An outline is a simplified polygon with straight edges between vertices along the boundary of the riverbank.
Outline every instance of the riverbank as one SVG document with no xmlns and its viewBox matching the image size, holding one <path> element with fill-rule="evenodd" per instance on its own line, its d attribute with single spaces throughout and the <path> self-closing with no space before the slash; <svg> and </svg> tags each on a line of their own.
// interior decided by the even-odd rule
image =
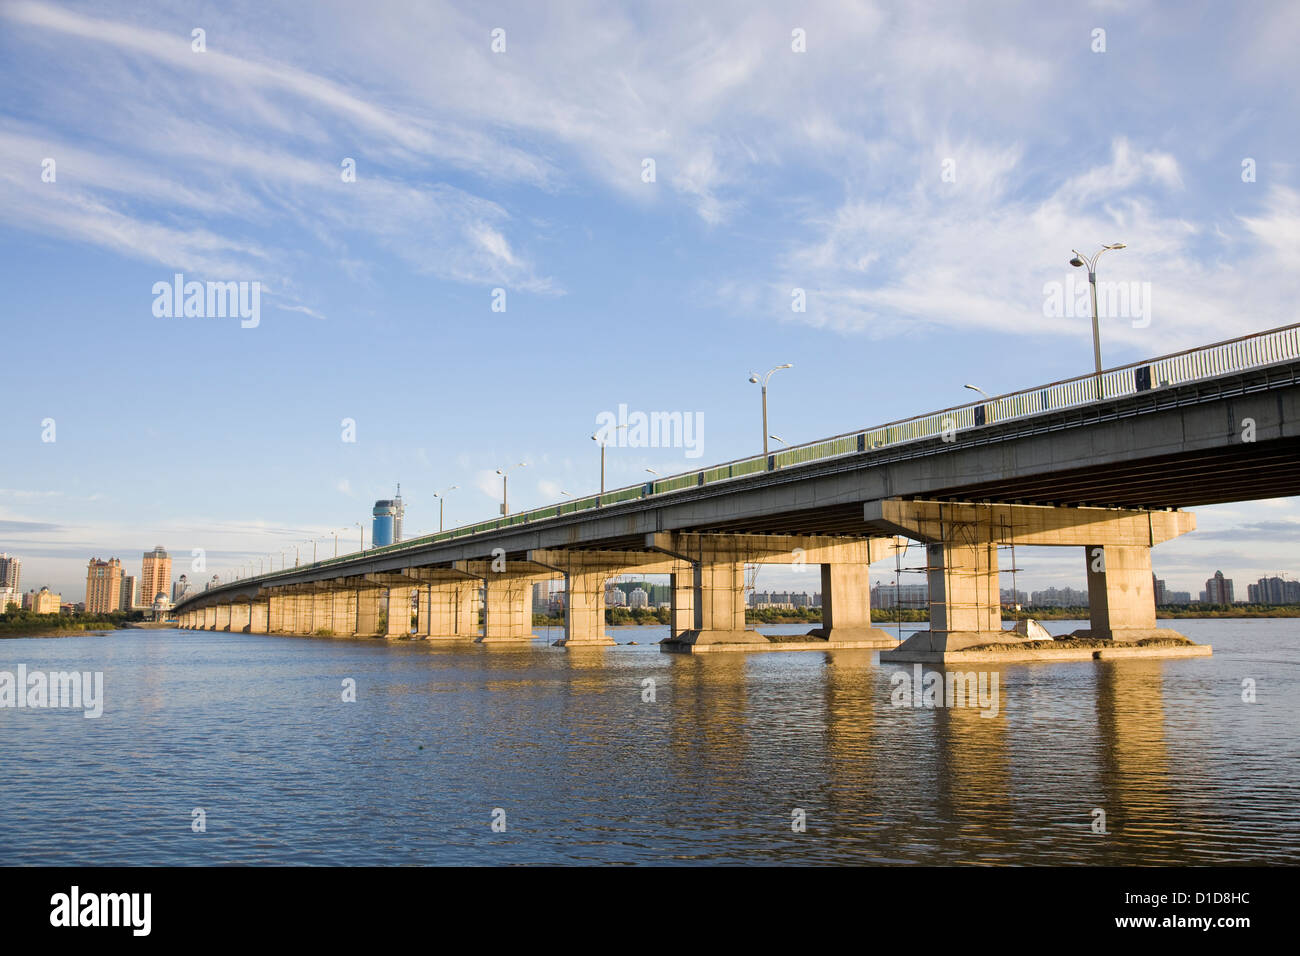
<svg viewBox="0 0 1300 956">
<path fill-rule="evenodd" d="M 116 612 L 104 615 L 33 614 L 29 611 L 17 611 L 13 613 L 0 615 L 0 638 L 53 637 L 81 636 L 90 633 L 103 634 L 126 627 L 140 626 L 146 622 L 139 621 L 140 612 Z"/>
</svg>

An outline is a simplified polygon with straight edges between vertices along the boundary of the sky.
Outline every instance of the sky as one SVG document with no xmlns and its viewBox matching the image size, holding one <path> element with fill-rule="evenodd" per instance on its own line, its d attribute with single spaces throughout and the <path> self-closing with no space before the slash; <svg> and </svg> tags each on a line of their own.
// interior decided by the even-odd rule
<svg viewBox="0 0 1300 956">
<path fill-rule="evenodd" d="M 1081 374 L 1092 368 L 1088 312 L 1048 308 L 1049 290 L 1078 282 L 1070 252 L 1125 241 L 1101 260 L 1098 277 L 1141 291 L 1124 315 L 1103 314 L 1100 339 L 1108 366 L 1295 322 L 1300 281 L 1299 7 L 1292 3 L 661 3 L 196 3 L 0 1 L 0 390 L 0 549 L 23 558 L 23 589 L 45 585 L 81 601 L 88 558 L 118 556 L 138 575 L 141 553 L 161 543 L 192 578 L 301 554 L 353 550 L 374 501 L 403 488 L 408 535 L 436 529 L 443 490 L 448 527 L 493 517 L 508 464 L 512 511 L 597 491 L 600 465 L 593 430 L 620 407 L 691 415 L 700 440 L 695 448 L 609 447 L 607 485 L 614 487 L 759 452 L 760 394 L 748 375 L 790 362 L 770 380 L 769 432 L 792 444 L 963 403 L 968 382 L 994 395 Z M 1157 548 L 1153 566 L 1173 589 L 1198 592 L 1216 568 L 1245 582 L 1299 569 L 1300 507 L 1289 499 L 1199 508 L 1197 532 Z M 258 313 L 243 317 L 165 315 L 154 287 L 186 281 L 258 283 Z M 1083 555 L 1041 548 L 1018 556 L 1020 588 L 1083 586 Z M 780 568 L 763 570 L 760 588 L 808 585 Z"/>
</svg>

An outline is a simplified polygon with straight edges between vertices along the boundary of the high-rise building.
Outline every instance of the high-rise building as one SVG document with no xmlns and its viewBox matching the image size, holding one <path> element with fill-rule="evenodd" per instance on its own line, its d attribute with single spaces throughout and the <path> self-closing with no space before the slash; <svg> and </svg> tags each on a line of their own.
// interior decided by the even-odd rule
<svg viewBox="0 0 1300 956">
<path fill-rule="evenodd" d="M 113 558 L 106 562 L 93 557 L 88 564 L 85 603 L 85 609 L 87 614 L 103 614 L 115 611 L 120 608 L 122 581 L 122 567 L 119 559 Z"/>
<path fill-rule="evenodd" d="M 0 591 L 7 589 L 20 592 L 20 583 L 21 561 L 18 557 L 4 553 L 0 553 Z"/>
<path fill-rule="evenodd" d="M 1225 578 L 1221 571 L 1216 571 L 1214 576 L 1206 581 L 1206 587 L 1203 599 L 1205 603 L 1220 605 L 1229 605 L 1234 603 L 1233 588 L 1233 583 L 1232 579 Z"/>
<path fill-rule="evenodd" d="M 139 582 L 137 576 L 124 574 L 122 578 L 119 606 L 119 610 L 130 610 L 138 605 L 138 590 Z"/>
<path fill-rule="evenodd" d="M 160 544 L 151 551 L 143 554 L 140 594 L 141 605 L 152 607 L 159 592 L 170 600 L 171 588 L 171 558 Z"/>
<path fill-rule="evenodd" d="M 1165 580 L 1156 578 L 1153 573 L 1153 585 L 1154 603 L 1158 606 L 1162 606 L 1168 604 L 1166 585 Z"/>
<path fill-rule="evenodd" d="M 393 499 L 377 500 L 372 511 L 373 520 L 372 527 L 372 541 L 374 548 L 402 542 L 402 527 L 404 515 L 404 506 L 398 485 L 398 495 Z"/>
<path fill-rule="evenodd" d="M 630 592 L 628 599 L 629 607 L 634 608 L 646 608 L 649 604 L 649 594 L 643 587 L 637 587 Z"/>
<path fill-rule="evenodd" d="M 1257 584 L 1248 586 L 1248 601 L 1255 604 L 1274 605 L 1292 604 L 1300 602 L 1300 581 L 1289 581 L 1279 576 L 1259 579 Z"/>
<path fill-rule="evenodd" d="M 173 605 L 177 604 L 191 593 L 191 586 L 186 574 L 181 574 L 172 589 L 172 601 Z"/>
</svg>

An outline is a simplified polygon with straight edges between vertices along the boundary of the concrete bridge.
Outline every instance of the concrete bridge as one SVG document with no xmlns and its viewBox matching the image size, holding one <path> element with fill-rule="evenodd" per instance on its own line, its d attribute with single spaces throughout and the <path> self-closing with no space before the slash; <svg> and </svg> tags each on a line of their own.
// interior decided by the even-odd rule
<svg viewBox="0 0 1300 956">
<path fill-rule="evenodd" d="M 1156 626 L 1150 548 L 1195 528 L 1192 506 L 1300 494 L 1300 325 L 1292 325 L 782 450 L 312 564 L 235 581 L 187 598 L 174 610 L 181 627 L 262 633 L 378 636 L 382 607 L 388 606 L 386 636 L 510 643 L 532 640 L 531 584 L 563 574 L 567 593 L 563 646 L 612 645 L 604 626 L 605 581 L 622 573 L 667 574 L 671 582 L 671 635 L 663 649 L 693 651 L 863 647 L 883 647 L 882 659 L 941 661 L 1026 643 L 1027 637 L 1002 630 L 998 551 L 1014 545 L 1076 547 L 1089 581 L 1091 628 L 1077 635 L 1097 645 L 1073 656 L 1116 656 L 1162 640 L 1169 655 L 1209 652 L 1170 646 L 1180 636 Z M 745 627 L 744 568 L 757 562 L 819 566 L 824 623 L 803 639 L 775 641 Z M 868 575 L 871 563 L 895 557 L 908 540 L 923 545 L 931 606 L 931 629 L 899 644 L 871 622 Z M 413 632 L 404 608 L 417 607 Z"/>
</svg>

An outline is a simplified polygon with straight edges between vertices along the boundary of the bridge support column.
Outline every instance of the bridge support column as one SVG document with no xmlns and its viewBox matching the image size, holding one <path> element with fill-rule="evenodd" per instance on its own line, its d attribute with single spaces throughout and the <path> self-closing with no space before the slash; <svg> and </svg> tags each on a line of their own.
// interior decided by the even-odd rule
<svg viewBox="0 0 1300 956">
<path fill-rule="evenodd" d="M 328 592 L 329 600 L 329 622 L 327 626 L 333 636 L 350 636 L 355 633 L 357 621 L 357 592 L 349 588 L 339 588 Z"/>
<path fill-rule="evenodd" d="M 550 569 L 525 561 L 511 561 L 505 570 L 494 570 L 497 561 L 457 561 L 452 568 L 478 577 L 484 582 L 484 618 L 483 635 L 477 640 L 484 644 L 530 642 L 533 638 L 532 625 L 532 584 L 553 576 Z"/>
<path fill-rule="evenodd" d="M 936 662 L 977 659 L 997 661 L 1087 659 L 1108 654 L 1109 645 L 1053 646 L 1056 642 L 1002 629 L 998 558 L 999 546 L 1083 546 L 1087 549 L 1092 628 L 1074 632 L 1073 638 L 1109 642 L 1161 638 L 1165 643 L 1143 656 L 1204 656 L 1210 648 L 1190 642 L 1173 630 L 1156 628 L 1151 580 L 1150 547 L 1196 528 L 1194 515 L 1184 512 L 887 499 L 865 504 L 864 520 L 875 529 L 896 531 L 926 543 L 930 609 L 930 631 L 915 633 L 895 650 L 882 652 L 881 661 Z M 1138 649 L 1129 648 L 1117 656 L 1134 656 Z"/>
<path fill-rule="evenodd" d="M 684 562 L 679 570 L 670 575 L 671 602 L 670 607 L 670 640 L 679 641 L 682 635 L 691 630 L 695 625 L 694 582 L 694 566 Z"/>
<path fill-rule="evenodd" d="M 236 633 L 243 633 L 247 631 L 251 618 L 251 605 L 247 602 L 233 602 L 230 606 L 230 619 L 229 630 Z"/>
<path fill-rule="evenodd" d="M 310 628 L 310 634 L 319 634 L 323 631 L 332 632 L 333 619 L 332 614 L 332 595 L 329 590 L 317 587 L 310 594 L 311 621 Z"/>
<path fill-rule="evenodd" d="M 617 644 L 606 632 L 606 611 L 605 590 L 608 577 L 632 571 L 646 574 L 668 574 L 689 569 L 687 563 L 660 553 L 647 551 L 588 551 L 557 549 L 539 549 L 526 552 L 529 561 L 562 573 L 565 579 L 565 634 L 554 646 L 607 646 Z"/>
<path fill-rule="evenodd" d="M 662 532 L 646 536 L 646 546 L 688 562 L 673 578 L 672 637 L 663 643 L 671 650 L 697 651 L 703 647 L 736 645 L 736 649 L 810 649 L 828 647 L 893 647 L 897 644 L 886 632 L 871 625 L 868 571 L 871 562 L 887 555 L 892 538 L 857 536 L 774 535 Z M 823 625 L 809 633 L 807 641 L 771 639 L 746 626 L 744 568 L 747 563 L 822 565 Z M 692 570 L 689 575 L 682 573 L 688 565 Z"/>
<path fill-rule="evenodd" d="M 254 601 L 250 604 L 250 617 L 248 631 L 252 634 L 267 634 L 269 630 L 269 605 L 266 600 Z"/>
<path fill-rule="evenodd" d="M 220 631 L 229 631 L 231 628 L 231 604 L 218 604 L 216 608 L 216 613 L 214 629 Z"/>
<path fill-rule="evenodd" d="M 872 625 L 871 614 L 869 571 L 871 556 L 859 563 L 842 562 L 821 564 L 822 626 L 809 632 L 811 636 L 820 637 L 832 643 L 852 642 L 857 646 L 864 646 L 867 641 L 871 646 L 894 647 L 899 643 L 882 629 Z M 868 545 L 867 550 L 871 554 L 872 548 Z"/>
<path fill-rule="evenodd" d="M 362 586 L 354 589 L 357 609 L 354 635 L 362 637 L 373 637 L 379 634 L 379 626 L 381 595 L 380 589 L 372 586 Z"/>
<path fill-rule="evenodd" d="M 283 633 L 287 630 L 286 623 L 286 596 L 282 591 L 272 590 L 268 597 L 268 633 L 273 634 Z"/>
<path fill-rule="evenodd" d="M 1072 636 L 1127 642 L 1135 642 L 1151 638 L 1178 636 L 1175 630 L 1157 627 L 1150 547 L 1110 545 L 1088 547 L 1085 551 L 1090 612 L 1090 628 L 1075 631 Z"/>
<path fill-rule="evenodd" d="M 479 579 L 436 570 L 428 571 L 418 570 L 411 573 L 424 577 L 427 582 L 419 588 L 419 602 L 417 636 L 423 639 L 437 640 L 476 639 L 479 635 L 479 604 L 481 583 Z"/>
<path fill-rule="evenodd" d="M 399 639 L 409 639 L 412 631 L 411 619 L 412 606 L 417 590 L 413 585 L 391 586 L 388 591 L 387 626 L 386 631 L 388 638 Z"/>
<path fill-rule="evenodd" d="M 286 633 L 301 635 L 310 633 L 310 605 L 311 595 L 298 592 L 292 592 L 286 596 Z"/>
</svg>

